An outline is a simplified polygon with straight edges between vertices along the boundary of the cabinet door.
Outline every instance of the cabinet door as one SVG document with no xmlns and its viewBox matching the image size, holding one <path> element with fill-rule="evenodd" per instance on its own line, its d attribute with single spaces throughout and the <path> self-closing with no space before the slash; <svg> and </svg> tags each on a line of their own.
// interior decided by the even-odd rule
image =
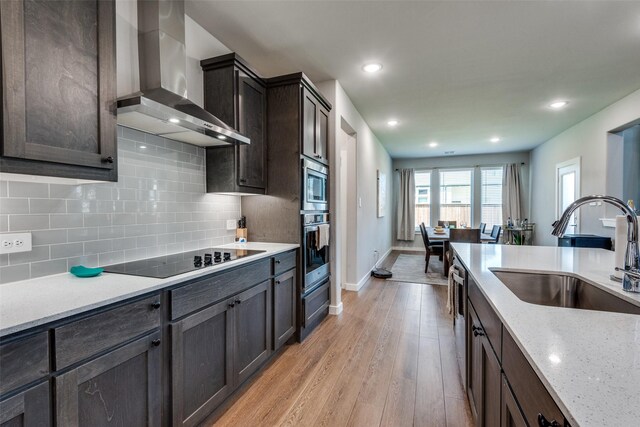
<svg viewBox="0 0 640 427">
<path fill-rule="evenodd" d="M 239 131 L 250 138 L 250 145 L 237 145 L 238 155 L 238 185 L 260 188 L 265 188 L 266 184 L 266 95 L 265 88 L 242 71 L 238 71 L 238 89 Z"/>
<path fill-rule="evenodd" d="M 295 332 L 296 328 L 296 270 L 294 269 L 274 278 L 273 295 L 273 308 L 274 312 L 273 319 L 273 326 L 274 334 L 273 338 L 274 344 L 274 350 L 280 349 Z"/>
<path fill-rule="evenodd" d="M 482 413 L 480 425 L 488 427 L 500 425 L 501 407 L 501 368 L 498 360 L 486 336 L 482 335 L 482 350 L 481 354 L 482 370 Z"/>
<path fill-rule="evenodd" d="M 76 178 L 117 180 L 116 167 L 116 130 L 115 99 L 116 95 L 115 44 L 115 0 L 74 2 L 22 1 L 0 2 L 3 76 L 3 138 L 2 142 L 3 170 L 11 172 L 53 175 Z M 41 162 L 47 162 L 47 167 L 37 166 Z"/>
<path fill-rule="evenodd" d="M 501 398 L 501 367 L 474 309 L 469 305 L 468 325 L 467 330 L 469 351 L 468 370 L 469 379 L 468 394 L 473 417 L 477 426 L 482 427 L 500 426 Z"/>
<path fill-rule="evenodd" d="M 319 106 L 317 110 L 317 128 L 315 152 L 315 158 L 320 162 L 326 164 L 329 162 L 328 155 L 328 147 L 329 125 L 329 113 L 323 108 Z"/>
<path fill-rule="evenodd" d="M 254 373 L 269 356 L 271 352 L 272 315 L 271 310 L 272 303 L 270 282 L 269 280 L 239 294 L 233 299 L 234 311 L 234 370 L 236 378 L 236 385 L 243 383 L 250 375 Z"/>
<path fill-rule="evenodd" d="M 480 422 L 482 413 L 482 368 L 482 337 L 475 333 L 480 324 L 475 312 L 469 304 L 466 333 L 467 339 L 467 376 L 468 380 L 467 389 L 471 412 L 475 422 L 475 425 L 480 426 Z"/>
<path fill-rule="evenodd" d="M 230 340 L 232 336 L 232 311 L 227 301 L 223 301 L 171 325 L 172 347 L 172 386 L 173 426 L 188 426 L 195 425 L 211 412 L 232 392 L 232 346 Z"/>
<path fill-rule="evenodd" d="M 515 399 L 505 376 L 503 374 L 502 379 L 502 398 L 501 421 L 501 427 L 527 427 L 527 424 Z"/>
<path fill-rule="evenodd" d="M 45 382 L 31 388 L 1 402 L 0 403 L 0 427 L 45 427 L 51 425 L 50 420 L 50 398 L 49 383 Z"/>
<path fill-rule="evenodd" d="M 160 375 L 161 364 L 160 333 L 153 333 L 79 366 L 55 378 L 56 406 L 56 425 L 61 426 L 89 426 L 93 427 L 118 425 L 135 426 L 155 426 L 161 424 L 161 409 L 162 387 Z"/>
<path fill-rule="evenodd" d="M 302 142 L 302 154 L 312 158 L 316 158 L 316 140 L 318 120 L 317 119 L 317 108 L 318 110 L 317 102 L 311 93 L 305 89 L 303 89 L 303 97 Z"/>
</svg>

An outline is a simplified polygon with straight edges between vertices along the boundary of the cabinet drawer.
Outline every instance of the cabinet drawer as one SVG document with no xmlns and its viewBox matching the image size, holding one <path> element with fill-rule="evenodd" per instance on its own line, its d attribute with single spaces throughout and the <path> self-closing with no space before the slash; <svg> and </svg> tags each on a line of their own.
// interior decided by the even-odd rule
<svg viewBox="0 0 640 427">
<path fill-rule="evenodd" d="M 274 275 L 278 275 L 291 269 L 296 267 L 296 251 L 290 251 L 292 252 L 283 253 L 275 255 L 273 259 L 274 261 L 273 269 Z"/>
<path fill-rule="evenodd" d="M 79 320 L 55 329 L 55 351 L 56 371 L 144 333 L 158 327 L 160 323 L 159 296 L 155 295 L 136 302 Z"/>
<path fill-rule="evenodd" d="M 564 421 L 564 416 L 527 360 L 509 333 L 505 330 L 503 336 L 503 359 L 502 366 L 515 397 L 520 406 L 529 425 L 538 425 L 538 414 L 544 415 L 547 420 L 551 421 L 554 419 L 562 425 Z"/>
<path fill-rule="evenodd" d="M 265 259 L 255 263 L 235 269 L 230 271 L 217 274 L 170 291 L 171 309 L 171 319 L 173 320 L 178 318 L 249 288 L 265 280 L 270 277 L 271 265 L 271 259 Z"/>
<path fill-rule="evenodd" d="M 3 394 L 43 377 L 49 372 L 49 359 L 48 332 L 42 332 L 30 337 L 0 345 L 0 394 Z"/>
<path fill-rule="evenodd" d="M 467 281 L 468 285 L 468 297 L 474 308 L 485 333 L 498 359 L 501 360 L 502 328 L 501 322 L 496 314 L 484 296 L 471 276 L 469 276 Z"/>
<path fill-rule="evenodd" d="M 329 290 L 330 283 L 327 281 L 303 299 L 303 314 L 302 318 L 303 322 L 303 327 L 310 323 L 324 312 L 328 307 L 330 303 L 330 288 Z"/>
</svg>

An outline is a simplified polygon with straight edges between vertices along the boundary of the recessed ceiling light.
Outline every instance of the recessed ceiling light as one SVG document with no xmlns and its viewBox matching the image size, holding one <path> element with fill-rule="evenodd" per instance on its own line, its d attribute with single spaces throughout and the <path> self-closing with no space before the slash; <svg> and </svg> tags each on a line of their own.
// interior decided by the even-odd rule
<svg viewBox="0 0 640 427">
<path fill-rule="evenodd" d="M 392 127 L 393 127 L 397 126 L 399 122 L 397 121 L 399 120 L 392 119 L 387 122 L 387 124 Z"/>
<path fill-rule="evenodd" d="M 169 118 L 169 122 L 174 123 L 179 123 L 180 121 L 179 119 L 175 118 Z"/>
<path fill-rule="evenodd" d="M 380 71 L 382 68 L 382 64 L 378 63 L 370 63 L 363 65 L 362 69 L 366 72 L 369 73 L 374 73 Z"/>
<path fill-rule="evenodd" d="M 430 142 L 429 145 L 429 147 L 437 147 L 438 145 L 438 143 L 434 141 L 435 142 Z"/>
<path fill-rule="evenodd" d="M 549 108 L 559 110 L 557 109 L 561 109 L 567 106 L 569 103 L 568 101 L 564 101 L 560 100 L 561 101 L 555 101 L 550 104 L 549 103 Z"/>
<path fill-rule="evenodd" d="M 218 138 L 220 140 L 226 140 L 227 138 L 227 137 L 223 135 L 219 135 Z"/>
<path fill-rule="evenodd" d="M 496 143 L 500 142 L 501 139 L 498 137 L 493 137 L 489 140 L 491 141 L 489 142 Z"/>
</svg>

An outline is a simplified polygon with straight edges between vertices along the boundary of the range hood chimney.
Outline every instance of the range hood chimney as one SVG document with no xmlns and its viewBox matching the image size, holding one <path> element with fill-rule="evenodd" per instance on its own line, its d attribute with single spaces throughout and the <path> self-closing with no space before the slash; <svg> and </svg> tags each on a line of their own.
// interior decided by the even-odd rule
<svg viewBox="0 0 640 427">
<path fill-rule="evenodd" d="M 205 147 L 234 144 L 250 144 L 249 139 L 187 98 L 185 30 L 185 12 L 183 0 L 138 0 L 138 42 L 141 92 L 121 98 L 117 102 L 118 113 L 117 118 L 118 124 L 170 139 Z"/>
</svg>

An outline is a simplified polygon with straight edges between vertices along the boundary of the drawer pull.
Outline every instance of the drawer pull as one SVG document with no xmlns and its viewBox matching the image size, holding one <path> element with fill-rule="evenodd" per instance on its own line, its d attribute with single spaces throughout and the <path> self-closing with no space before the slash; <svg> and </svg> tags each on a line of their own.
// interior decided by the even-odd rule
<svg viewBox="0 0 640 427">
<path fill-rule="evenodd" d="M 152 303 L 151 306 L 154 309 L 159 309 L 161 305 L 162 304 L 158 301 L 156 301 Z"/>
<path fill-rule="evenodd" d="M 151 342 L 152 344 L 152 345 L 156 347 L 160 345 L 161 341 L 160 339 L 155 339 Z"/>
<path fill-rule="evenodd" d="M 276 259 L 275 262 L 276 264 L 280 264 L 281 262 L 281 261 Z"/>
<path fill-rule="evenodd" d="M 235 307 L 235 304 L 234 303 L 230 303 L 229 302 L 228 307 L 231 308 Z"/>
<path fill-rule="evenodd" d="M 560 423 L 558 423 L 555 419 L 550 422 L 546 418 L 543 414 L 539 413 L 538 416 L 538 423 L 539 427 L 562 427 Z"/>
<path fill-rule="evenodd" d="M 111 156 L 107 156 L 109 157 L 103 158 L 103 162 L 111 164 L 115 163 L 114 162 L 114 158 Z"/>
<path fill-rule="evenodd" d="M 237 305 L 241 304 L 242 301 L 240 299 L 236 299 L 235 302 L 235 304 L 239 304 Z"/>
<path fill-rule="evenodd" d="M 472 327 L 473 335 L 477 337 L 478 336 L 484 336 L 485 334 L 482 328 L 474 325 L 472 325 Z"/>
<path fill-rule="evenodd" d="M 282 282 L 279 280 L 275 280 L 275 284 L 279 284 Z"/>
</svg>

